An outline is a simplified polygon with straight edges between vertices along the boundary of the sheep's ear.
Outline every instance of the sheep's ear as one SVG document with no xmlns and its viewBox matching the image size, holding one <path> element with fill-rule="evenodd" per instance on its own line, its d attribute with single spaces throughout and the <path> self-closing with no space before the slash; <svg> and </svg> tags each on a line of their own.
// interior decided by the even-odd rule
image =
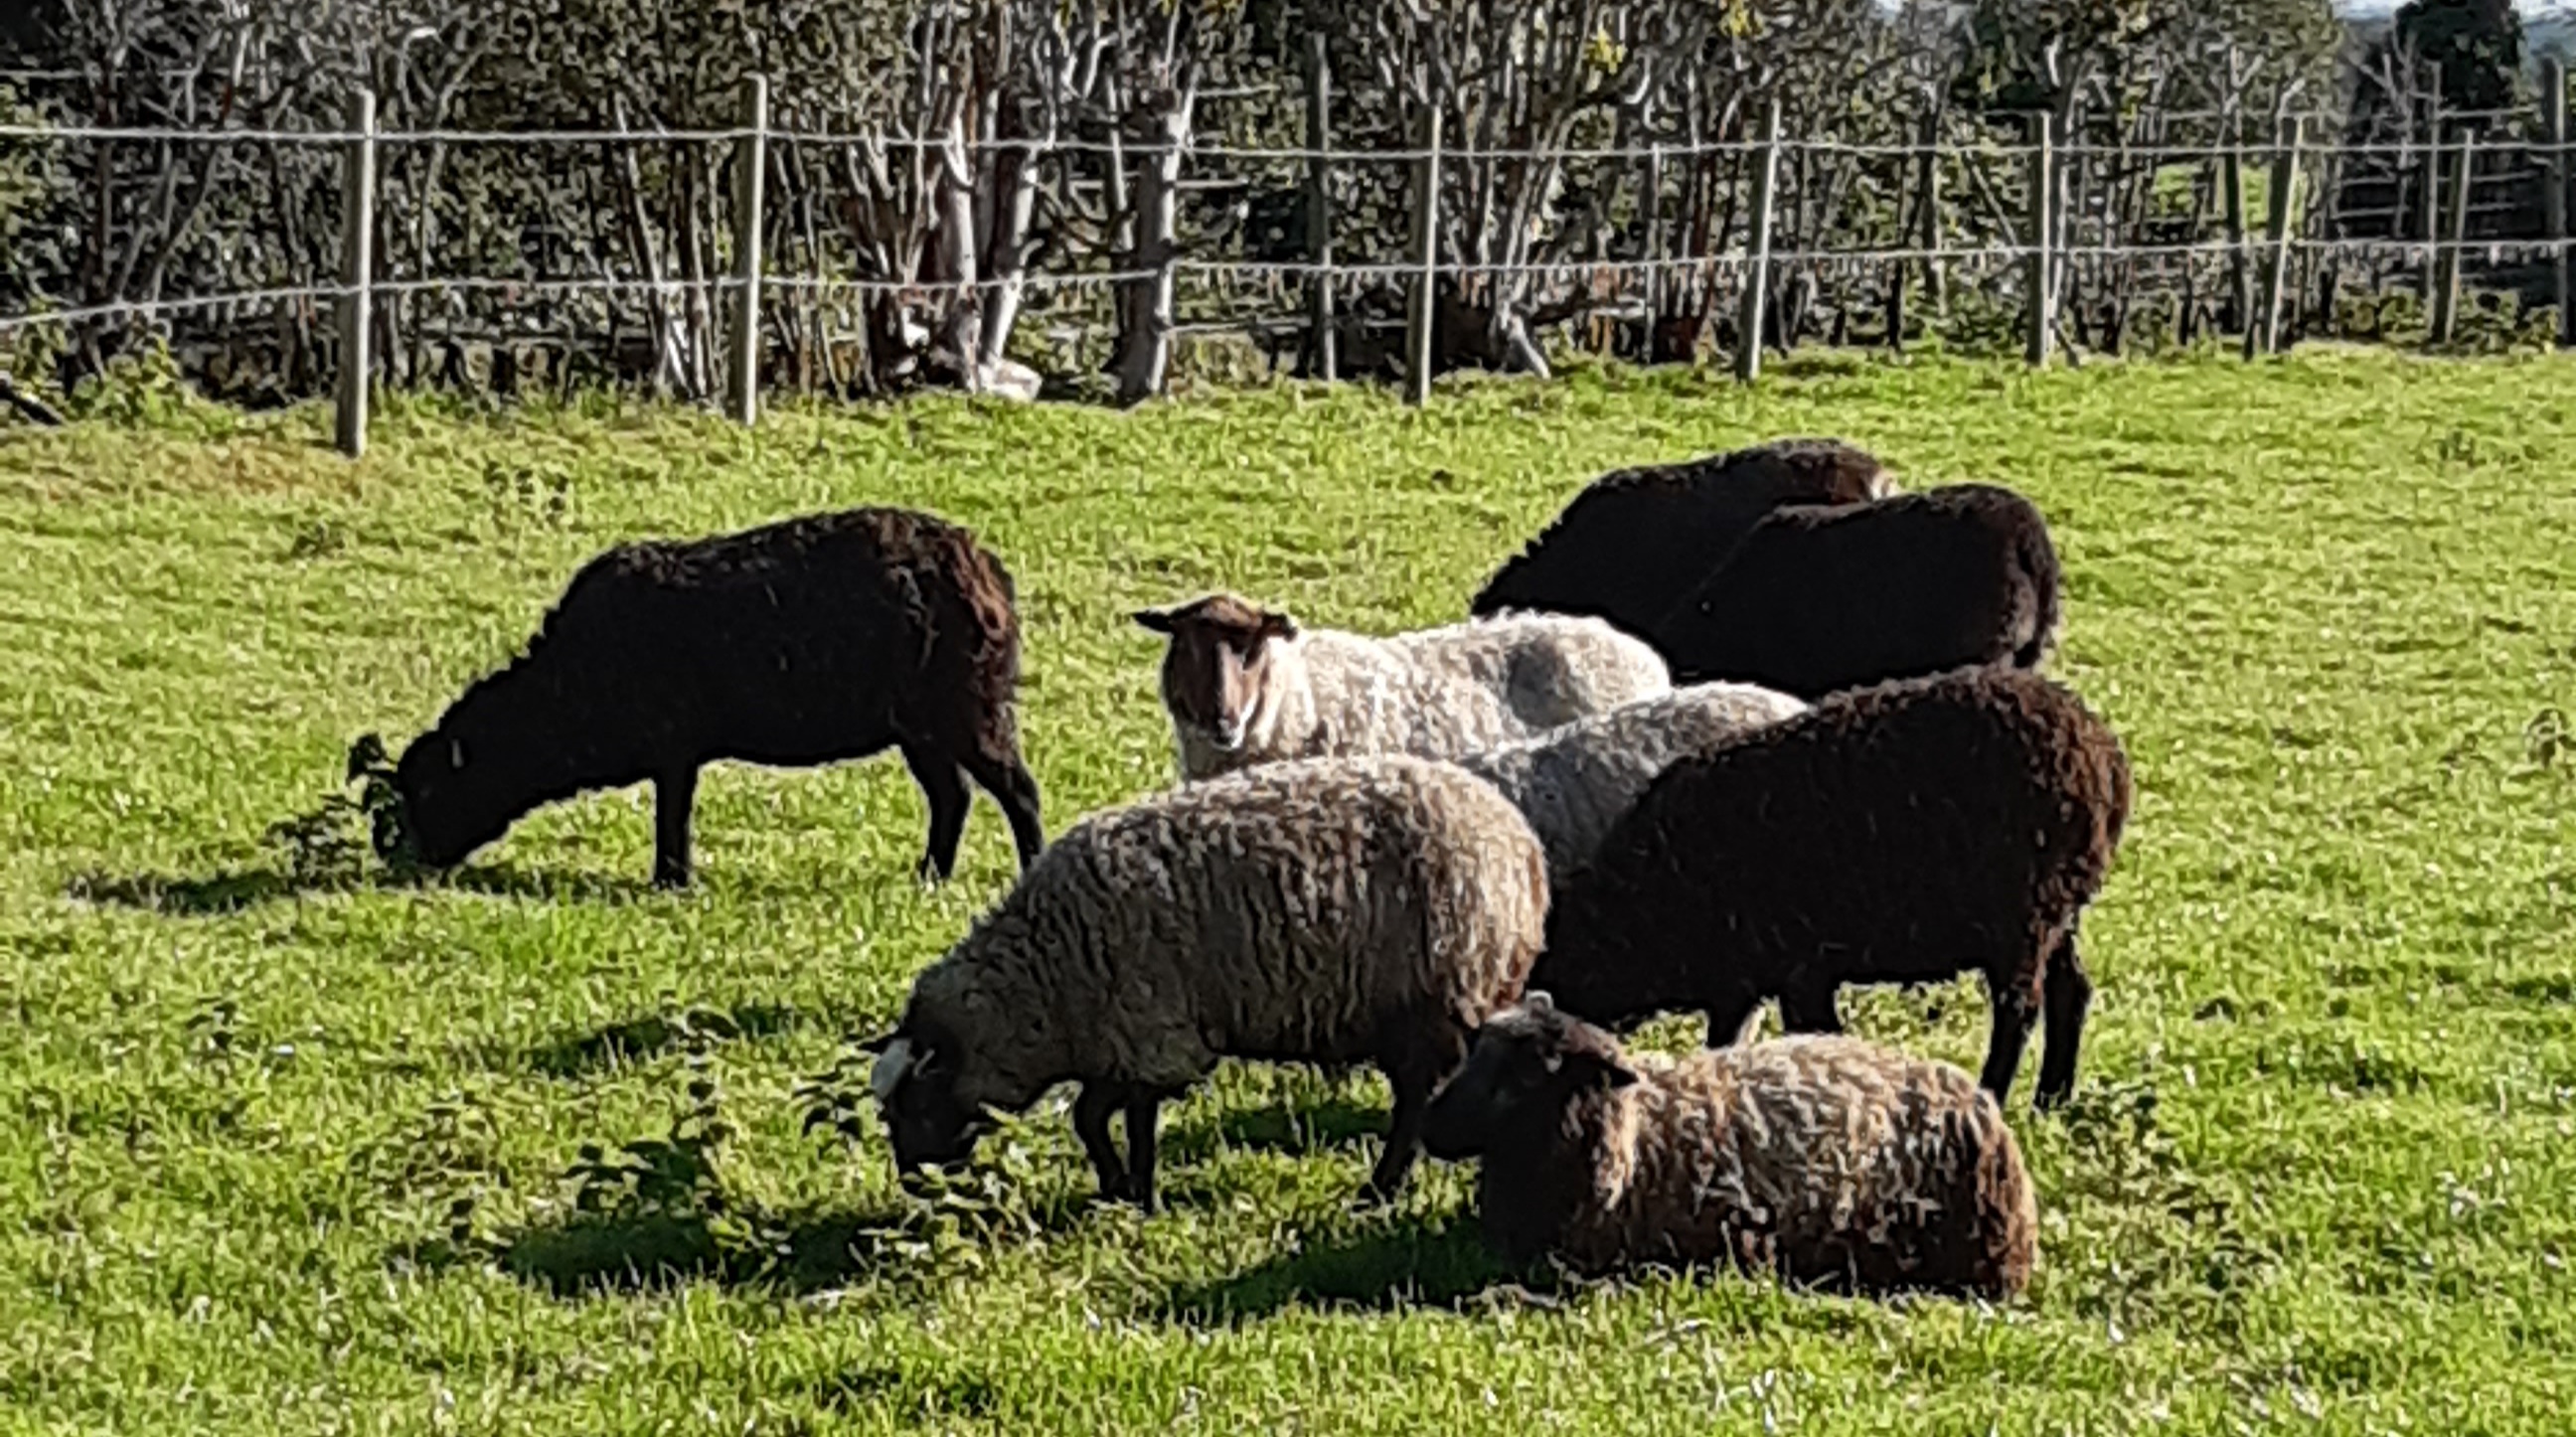
<svg viewBox="0 0 2576 1437">
<path fill-rule="evenodd" d="M 915 1062 L 915 1051 L 910 1039 L 899 1034 L 892 1036 L 886 1041 L 870 1071 L 870 1090 L 880 1104 L 889 1101 Z"/>
<path fill-rule="evenodd" d="M 1638 1074 L 1618 1057 L 1577 1049 L 1560 1055 L 1550 1055 L 1549 1071 L 1567 1070 L 1580 1086 L 1612 1090 L 1628 1086 L 1638 1081 Z"/>
<path fill-rule="evenodd" d="M 1543 990 L 1528 990 L 1523 994 L 1520 1005 L 1525 1012 L 1534 1016 L 1541 1016 L 1551 1014 L 1556 1010 L 1551 995 Z"/>
<path fill-rule="evenodd" d="M 1168 610 L 1150 609 L 1139 609 L 1131 615 L 1134 622 L 1147 630 L 1168 635 L 1176 631 L 1176 622 L 1172 613 Z"/>
</svg>

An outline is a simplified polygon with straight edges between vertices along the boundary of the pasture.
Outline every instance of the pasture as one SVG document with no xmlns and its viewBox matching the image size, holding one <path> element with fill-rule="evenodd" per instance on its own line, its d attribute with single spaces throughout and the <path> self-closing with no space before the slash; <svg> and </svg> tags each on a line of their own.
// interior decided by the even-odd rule
<svg viewBox="0 0 2576 1437">
<path fill-rule="evenodd" d="M 2284 362 L 2017 368 L 1793 362 L 1751 392 L 1685 373 L 1456 386 L 1418 414 L 1369 393 L 1275 390 L 1112 412 L 939 402 L 769 415 L 758 429 L 605 403 L 481 415 L 397 405 L 355 467 L 326 452 L 321 412 L 243 418 L 150 390 L 65 431 L 0 436 L 0 1414 L 24 1431 L 1464 1431 L 1699 1432 L 2564 1431 L 2576 1396 L 2576 619 L 2568 605 L 2576 505 L 2576 365 L 2319 351 Z M 806 1128 L 806 1082 L 893 1018 L 908 980 L 1012 880 L 1006 829 L 979 795 L 956 883 L 917 887 L 922 801 L 895 757 L 813 773 L 711 768 L 699 794 L 695 892 L 652 892 L 646 790 L 546 809 L 444 883 L 381 884 L 323 819 L 264 838 L 335 790 L 350 739 L 373 728 L 397 745 L 524 640 L 575 565 L 619 537 L 707 532 L 840 503 L 914 504 L 969 523 L 1015 572 L 1027 648 L 1023 723 L 1050 830 L 1169 780 L 1173 759 L 1137 608 L 1228 585 L 1329 625 L 1384 631 L 1451 620 L 1483 577 L 1596 471 L 1798 432 L 1839 433 L 1883 454 L 1909 487 L 1978 479 L 2015 486 L 2047 511 L 2068 576 L 2068 628 L 2053 666 L 2122 732 L 2140 783 L 2127 845 L 2084 929 L 2099 996 L 2073 1108 L 2034 1118 L 2027 1069 L 2011 1110 L 2043 1194 L 2042 1256 L 2030 1297 L 2006 1309 L 1807 1298 L 1725 1275 L 1592 1287 L 1493 1266 L 1461 1210 L 1469 1174 L 1431 1162 L 1392 1209 L 1350 1207 L 1384 1117 L 1382 1084 L 1236 1066 L 1166 1118 L 1163 1216 L 1098 1205 L 1059 1097 L 985 1145 L 977 1175 L 935 1206 L 899 1194 L 870 1108 L 855 1145 Z M 1970 1066 L 1984 1051 L 1982 992 L 1847 995 L 1853 1030 Z"/>
</svg>

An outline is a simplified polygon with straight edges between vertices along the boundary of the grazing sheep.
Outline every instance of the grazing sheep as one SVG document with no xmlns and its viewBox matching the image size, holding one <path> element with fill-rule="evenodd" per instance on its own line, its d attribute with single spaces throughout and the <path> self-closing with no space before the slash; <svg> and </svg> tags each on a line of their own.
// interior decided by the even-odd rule
<svg viewBox="0 0 2576 1437">
<path fill-rule="evenodd" d="M 1153 1207 L 1156 1108 L 1205 1076 L 1221 1057 L 1380 1066 L 1394 1090 L 1392 1122 L 1368 1189 L 1381 1197 L 1399 1189 L 1417 1154 L 1423 1110 L 1488 1013 L 1516 999 L 1543 932 L 1547 893 L 1543 854 L 1523 819 L 1495 790 L 1451 765 L 1402 756 L 1284 762 L 1171 791 L 1081 820 L 1054 842 L 1004 902 L 917 979 L 900 1025 L 883 1046 L 871 1078 L 900 1168 L 966 1161 L 991 1110 L 1022 1111 L 1060 1079 L 1081 1083 L 1073 1120 L 1106 1195 Z M 1128 1159 L 1110 1145 L 1109 1118 L 1125 1112 Z"/>
<path fill-rule="evenodd" d="M 1681 463 L 1616 470 L 1592 481 L 1516 556 L 1501 567 L 1471 602 L 1470 613 L 1481 616 L 1512 609 L 1594 615 L 1661 648 L 1654 625 L 1707 576 L 1766 513 L 1785 503 L 1843 504 L 1878 498 L 1894 492 L 1893 480 L 1874 456 L 1836 439 L 1783 439 Z"/>
<path fill-rule="evenodd" d="M 1569 1011 L 1614 1027 L 1671 1008 L 1705 1010 L 1711 1046 L 1733 1042 L 1760 1001 L 1776 996 L 1790 1031 L 1839 1031 L 1835 994 L 1841 983 L 1926 983 L 1981 970 L 1992 1002 L 1992 1033 L 1981 1082 L 2001 1100 L 2009 1089 L 2043 996 L 2048 1034 L 2037 1097 L 2047 1107 L 2071 1094 L 2090 987 L 2076 949 L 2078 918 L 2110 867 L 2131 802 L 2131 772 L 2115 735 L 2068 690 L 2026 671 L 1984 667 L 1835 694 L 1798 716 L 1672 763 L 1603 840 L 1593 865 L 1572 876 L 1552 900 L 1548 946 L 1530 979 Z"/>
<path fill-rule="evenodd" d="M 1482 1158 L 1477 1188 L 1481 1229 L 1490 1245 L 1515 1262 L 1551 1253 L 1590 1273 L 1653 1263 L 1677 1267 L 1726 1261 L 1797 1284 L 1879 1295 L 1908 1289 L 2001 1300 L 2024 1289 L 2036 1255 L 2035 1189 L 1997 1102 L 1957 1068 L 1837 1036 L 1798 1037 L 1672 1059 L 1624 1053 L 1611 1034 L 1559 1011 L 1535 989 L 1522 1004 L 1487 1019 L 1463 1067 L 1433 1102 L 1425 1123 L 1426 1151 L 1443 1160 Z"/>
<path fill-rule="evenodd" d="M 1515 615 L 1380 638 L 1300 627 L 1290 615 L 1220 592 L 1168 609 L 1138 611 L 1134 621 L 1169 638 L 1159 681 L 1185 779 L 1203 778 L 1281 759 L 1387 753 L 1451 760 L 1670 689 L 1663 663 L 1650 647 L 1596 619 L 1551 615 Z"/>
<path fill-rule="evenodd" d="M 1992 661 L 2035 669 L 2054 640 L 2060 619 L 2058 562 L 2043 516 L 2027 499 L 2001 487 L 1968 483 L 1847 506 L 1792 505 L 1775 510 L 1755 526 L 1729 559 L 1653 627 L 1657 644 L 1680 683 L 1723 679 L 1762 684 L 1812 699 L 1834 690 Z"/>
<path fill-rule="evenodd" d="M 576 575 L 520 659 L 473 684 L 402 756 L 392 778 L 400 800 L 398 834 L 383 843 L 435 868 L 455 865 L 536 806 L 590 790 L 650 780 L 656 785 L 656 883 L 680 887 L 691 879 L 691 812 L 699 767 L 720 758 L 796 767 L 859 758 L 899 746 L 929 804 L 929 837 L 919 868 L 923 878 L 950 874 L 971 803 L 967 775 L 998 800 L 1025 868 L 1042 847 L 1039 787 L 1019 755 L 1015 709 L 1020 646 L 1011 577 L 963 528 L 926 514 L 879 507 L 801 517 L 721 537 L 622 544 L 591 560 Z"/>
<path fill-rule="evenodd" d="M 1551 885 L 1561 885 L 1573 870 L 1590 861 L 1607 832 L 1662 770 L 1682 755 L 1703 751 L 1730 737 L 1802 713 L 1808 705 L 1794 697 L 1750 685 L 1719 683 L 1681 687 L 1459 761 L 1462 766 L 1494 785 L 1522 811 L 1546 849 Z"/>
</svg>

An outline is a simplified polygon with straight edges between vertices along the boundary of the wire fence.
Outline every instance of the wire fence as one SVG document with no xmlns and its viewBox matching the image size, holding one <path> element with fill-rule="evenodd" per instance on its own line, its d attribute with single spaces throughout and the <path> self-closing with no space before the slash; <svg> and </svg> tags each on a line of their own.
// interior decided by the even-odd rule
<svg viewBox="0 0 2576 1437">
<path fill-rule="evenodd" d="M 852 336 L 823 311 L 835 298 L 914 306 L 1079 303 L 1078 336 L 1114 326 L 1120 366 L 1163 388 L 1172 340 L 1232 331 L 1295 340 L 1307 372 L 1335 378 L 1334 340 L 1401 326 L 1405 347 L 1352 368 L 1400 376 L 1424 395 L 1446 303 L 1469 304 L 1493 333 L 1523 319 L 1641 325 L 1648 357 L 1670 357 L 1657 328 L 1675 322 L 1732 350 L 1740 376 L 1813 334 L 1848 342 L 1854 317 L 1878 311 L 1878 343 L 1906 342 L 1909 282 L 1937 307 L 1953 304 L 1964 276 L 2033 363 L 2119 339 L 2149 289 L 2175 303 L 2186 339 L 2198 305 L 2219 304 L 2249 355 L 2295 341 L 2315 317 L 2330 327 L 2352 284 L 2368 295 L 2409 279 L 2437 342 L 2453 338 L 2464 273 L 2477 266 L 2554 308 L 2559 339 L 2571 334 L 2568 143 L 2562 105 L 2542 113 L 2448 114 L 2457 137 L 2339 136 L 2327 114 L 2267 116 L 2269 143 L 2245 138 L 2243 116 L 2163 114 L 2150 135 L 2070 133 L 2034 117 L 2022 138 L 1868 143 L 1778 134 L 1543 149 L 1426 143 L 1373 147 L 1134 142 L 1072 135 L 968 138 L 746 124 L 689 130 L 266 129 L 0 124 L 0 141 L 14 147 L 270 147 L 315 152 L 341 176 L 340 270 L 211 293 L 28 294 L 0 320 L 0 346 L 196 316 L 207 326 L 332 309 L 339 355 L 353 354 L 386 307 L 483 299 L 499 306 L 604 298 L 609 329 L 652 335 L 656 372 L 710 399 L 727 361 L 752 373 L 725 386 L 745 420 L 781 365 L 780 342 L 828 351 Z M 1227 253 L 1185 243 L 1172 225 L 1107 242 L 1145 209 L 1133 199 L 1075 265 L 943 273 L 929 244 L 905 274 L 825 268 L 809 205 L 801 237 L 741 181 L 795 151 L 913 154 L 983 175 L 999 161 L 1091 165 L 1065 191 L 1171 187 L 1253 193 L 1283 166 L 1307 205 L 1358 170 L 1397 170 L 1401 239 L 1335 254 L 1329 208 L 1293 253 L 1236 239 Z M 564 240 L 591 273 L 426 273 L 418 255 L 384 273 L 389 230 L 375 210 L 384 150 L 631 151 L 654 146 L 701 150 L 735 172 L 729 227 L 705 203 L 686 222 L 712 221 L 688 273 L 659 264 L 640 216 L 618 242 Z M 1594 184 L 1626 185 L 1622 241 L 1535 243 L 1467 225 L 1456 202 L 1514 183 L 1546 187 L 1581 168 Z M 319 340 L 341 401 L 343 445 L 362 447 L 367 392 L 394 346 L 352 366 Z M 1000 348 L 987 340 L 982 355 L 953 356 L 970 388 L 992 383 Z M 2218 122 L 2230 138 L 2165 140 L 2180 119 Z M 1188 285 L 1200 307 L 1184 314 L 1174 291 Z M 630 221 L 593 217 L 600 236 Z M 408 196 L 418 215 L 441 197 Z M 1247 295 L 1269 310 L 1235 313 Z"/>
</svg>

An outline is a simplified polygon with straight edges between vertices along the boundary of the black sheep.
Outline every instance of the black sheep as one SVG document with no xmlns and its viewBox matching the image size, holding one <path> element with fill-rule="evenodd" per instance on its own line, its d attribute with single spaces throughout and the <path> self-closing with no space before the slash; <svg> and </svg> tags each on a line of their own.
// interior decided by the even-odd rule
<svg viewBox="0 0 2576 1437">
<path fill-rule="evenodd" d="M 1652 627 L 1677 684 L 1722 680 L 1760 684 L 1811 700 L 1839 689 L 1988 662 L 2035 669 L 2054 640 L 2060 616 L 2060 569 L 2044 517 L 2027 499 L 1997 485 L 1962 484 L 1845 506 L 1789 505 L 1768 513 L 1705 582 Z"/>
<path fill-rule="evenodd" d="M 1776 996 L 1789 1031 L 1839 1031 L 1835 992 L 1843 982 L 1920 983 L 1981 970 L 1992 1002 L 1992 1032 L 1981 1085 L 2003 1099 L 2042 1004 L 2048 1026 L 2038 1099 L 2049 1106 L 2071 1093 L 2090 988 L 2076 949 L 2078 918 L 2106 876 L 2131 804 L 2131 774 L 2116 736 L 2069 691 L 2034 673 L 1986 666 L 1844 692 L 1789 720 L 1726 739 L 1667 768 L 1609 834 L 1593 864 L 1569 877 L 1550 908 L 1547 946 L 1528 980 L 1570 1012 L 1613 1027 L 1676 1008 L 1705 1011 L 1712 1046 L 1733 1042 L 1760 1001 Z"/>
<path fill-rule="evenodd" d="M 1502 566 L 1470 604 L 1476 617 L 1514 608 L 1596 616 L 1661 648 L 1654 625 L 1715 568 L 1762 516 L 1783 503 L 1853 503 L 1892 492 L 1891 482 L 1876 457 L 1836 439 L 1786 439 L 1681 463 L 1621 469 L 1589 483 L 1522 552 Z"/>
<path fill-rule="evenodd" d="M 691 879 L 690 818 L 699 767 L 721 758 L 797 767 L 859 758 L 898 746 L 926 796 L 931 821 L 921 876 L 949 876 L 970 806 L 969 775 L 1001 804 L 1024 868 L 1042 848 L 1039 788 L 1019 755 L 1015 708 L 1020 653 L 1013 584 L 1005 568 L 963 528 L 926 514 L 883 507 L 801 517 L 732 535 L 619 545 L 587 563 L 574 578 L 521 659 L 471 685 L 396 765 L 397 821 L 378 832 L 378 848 L 441 869 L 458 863 L 534 808 L 584 791 L 650 780 L 656 785 L 656 883 L 681 887 Z"/>
</svg>

